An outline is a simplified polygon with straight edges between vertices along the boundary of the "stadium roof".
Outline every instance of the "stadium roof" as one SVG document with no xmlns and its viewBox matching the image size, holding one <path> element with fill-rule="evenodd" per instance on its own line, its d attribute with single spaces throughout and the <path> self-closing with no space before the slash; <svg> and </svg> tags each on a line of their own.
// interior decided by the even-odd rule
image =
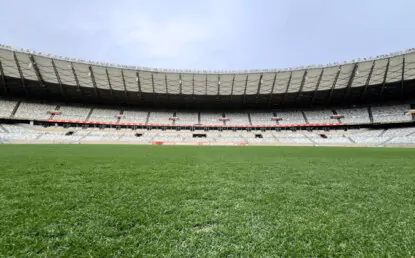
<svg viewBox="0 0 415 258">
<path fill-rule="evenodd" d="M 66 100 L 138 105 L 179 106 L 217 105 L 238 107 L 243 106 L 294 106 L 336 103 L 340 101 L 351 104 L 359 102 L 358 100 L 368 101 L 381 100 L 385 98 L 402 98 L 414 96 L 405 92 L 414 92 L 404 87 L 412 87 L 410 82 L 415 81 L 415 49 L 369 58 L 354 60 L 347 62 L 294 68 L 238 71 L 207 71 L 173 70 L 125 66 L 54 56 L 21 49 L 17 50 L 7 46 L 0 46 L 0 69 L 4 94 L 16 95 L 23 93 L 27 96 L 62 98 Z"/>
</svg>

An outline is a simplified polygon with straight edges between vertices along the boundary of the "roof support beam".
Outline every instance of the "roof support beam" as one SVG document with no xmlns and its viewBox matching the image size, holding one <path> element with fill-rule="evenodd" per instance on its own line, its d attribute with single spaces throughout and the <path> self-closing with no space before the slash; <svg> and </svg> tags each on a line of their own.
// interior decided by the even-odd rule
<svg viewBox="0 0 415 258">
<path fill-rule="evenodd" d="M 168 89 L 168 86 L 167 73 L 165 73 L 165 79 L 164 77 L 165 81 L 165 85 L 167 98 L 169 101 L 170 97 Z"/>
<path fill-rule="evenodd" d="M 140 75 L 138 71 L 136 71 L 136 78 L 138 90 L 138 94 L 140 98 L 140 100 L 143 100 L 143 98 L 141 86 Z"/>
<path fill-rule="evenodd" d="M 390 62 L 390 58 L 388 58 L 387 63 L 385 70 L 385 72 L 382 84 L 381 92 L 379 97 L 381 98 L 379 99 L 383 99 L 383 95 L 385 86 L 386 85 L 387 75 L 389 70 Z"/>
<path fill-rule="evenodd" d="M 258 84 L 257 93 L 257 98 L 259 98 L 260 90 L 262 84 L 263 74 L 264 73 L 261 73 Z"/>
<path fill-rule="evenodd" d="M 35 61 L 33 55 L 30 55 L 29 58 L 31 62 L 33 68 L 35 72 L 37 78 L 39 82 L 40 87 L 46 88 L 46 86 L 41 74 Z"/>
<path fill-rule="evenodd" d="M 234 74 L 233 76 L 231 88 L 230 102 L 232 102 L 233 94 L 234 90 L 234 86 L 235 80 L 236 75 Z"/>
<path fill-rule="evenodd" d="M 243 98 L 243 104 L 245 104 L 246 100 L 246 96 L 248 81 L 248 74 L 246 75 L 245 86 Z"/>
<path fill-rule="evenodd" d="M 193 73 L 192 80 L 192 96 L 194 99 L 195 91 L 195 76 Z"/>
<path fill-rule="evenodd" d="M 368 85 L 369 85 L 371 78 L 374 68 L 375 64 L 375 59 L 372 63 L 370 71 L 364 87 L 363 92 L 361 96 L 362 100 L 363 99 L 366 97 Z"/>
<path fill-rule="evenodd" d="M 309 70 L 305 70 L 304 73 L 301 83 L 298 94 L 297 95 L 296 103 L 297 101 L 298 103 L 302 94 L 303 88 L 307 77 L 308 71 Z"/>
<path fill-rule="evenodd" d="M 107 81 L 108 79 L 108 84 L 110 89 L 110 93 L 113 100 L 114 100 L 113 88 L 112 87 L 111 81 L 109 76 L 108 67 L 105 68 L 106 73 Z"/>
<path fill-rule="evenodd" d="M 326 103 L 329 104 L 331 103 L 331 99 L 334 91 L 335 86 L 339 77 L 342 67 L 343 66 L 339 66 L 339 67 L 334 80 L 331 88 L 330 91 L 328 98 Z"/>
<path fill-rule="evenodd" d="M 353 69 L 348 82 L 346 88 L 345 93 L 343 98 L 343 102 L 346 102 L 349 95 L 350 95 L 351 87 L 352 84 L 356 74 L 358 68 L 358 64 L 357 61 L 354 65 Z"/>
<path fill-rule="evenodd" d="M 290 74 L 288 82 L 286 88 L 283 99 L 283 102 L 281 103 L 285 103 L 287 96 L 289 87 L 291 83 L 293 71 L 291 71 Z"/>
<path fill-rule="evenodd" d="M 277 75 L 279 73 L 275 73 L 273 80 L 272 88 L 270 92 L 270 95 L 268 101 L 268 105 L 271 106 L 273 96 L 273 92 L 275 87 Z"/>
<path fill-rule="evenodd" d="M 401 79 L 401 97 L 403 100 L 404 96 L 404 87 L 405 71 L 405 56 L 403 56 L 402 72 Z"/>
<path fill-rule="evenodd" d="M 65 97 L 63 98 L 67 99 L 67 95 L 65 90 L 62 84 L 62 82 L 59 74 L 54 61 L 55 60 L 51 59 L 52 66 L 54 70 L 55 74 L 56 77 L 60 88 L 61 94 Z"/>
<path fill-rule="evenodd" d="M 320 75 L 315 88 L 312 99 L 310 103 L 310 107 L 311 106 L 314 104 L 316 96 L 320 86 L 324 71 L 324 67 L 321 71 Z"/>
<path fill-rule="evenodd" d="M 168 95 L 169 94 L 168 87 L 167 74 L 165 74 L 165 82 L 166 94 Z"/>
<path fill-rule="evenodd" d="M 182 94 L 182 86 L 183 84 L 182 79 L 182 75 L 180 72 L 179 77 L 179 92 L 181 96 Z"/>
<path fill-rule="evenodd" d="M 207 74 L 205 76 L 205 95 L 209 95 L 206 93 L 208 93 L 207 88 L 208 87 L 208 83 Z"/>
<path fill-rule="evenodd" d="M 153 90 L 153 99 L 155 103 L 156 100 L 156 95 L 155 88 L 154 77 L 154 73 L 151 73 L 152 88 Z"/>
<path fill-rule="evenodd" d="M 129 102 L 128 93 L 126 86 L 125 78 L 123 70 L 121 68 L 121 76 L 123 84 L 124 89 L 124 93 L 126 100 L 127 98 L 127 103 Z"/>
<path fill-rule="evenodd" d="M 18 69 L 20 76 L 21 81 L 23 89 L 24 89 L 26 95 L 30 94 L 29 93 L 25 83 L 25 81 L 21 68 L 16 55 L 16 52 L 13 52 L 13 56 L 16 63 L 16 65 Z"/>
<path fill-rule="evenodd" d="M 8 90 L 5 79 L 4 72 L 1 60 L 0 61 L 0 73 L 2 86 L 4 90 L 5 94 L 9 93 L 8 92 Z"/>
<path fill-rule="evenodd" d="M 74 78 L 79 91 L 82 93 L 83 96 L 83 90 L 81 89 L 77 74 L 76 74 L 72 61 L 70 64 L 72 72 L 73 72 Z"/>
<path fill-rule="evenodd" d="M 35 72 L 37 78 L 39 82 L 40 87 L 44 89 L 45 89 L 48 94 L 50 93 L 48 88 L 45 83 L 36 63 L 32 54 L 31 56 L 30 54 L 29 58 L 31 62 L 33 68 Z"/>
<path fill-rule="evenodd" d="M 218 75 L 218 80 L 217 85 L 218 87 L 217 96 L 220 97 L 220 85 L 221 87 L 220 75 Z"/>
<path fill-rule="evenodd" d="M 97 85 L 95 79 L 93 70 L 91 65 L 88 66 L 89 70 L 91 79 L 94 89 L 95 94 L 98 99 L 99 97 L 99 95 Z"/>
</svg>

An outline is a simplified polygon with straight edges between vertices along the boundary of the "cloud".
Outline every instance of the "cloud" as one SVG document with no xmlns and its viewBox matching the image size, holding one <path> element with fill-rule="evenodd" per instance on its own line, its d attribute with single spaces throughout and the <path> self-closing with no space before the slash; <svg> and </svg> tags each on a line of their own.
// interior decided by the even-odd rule
<svg viewBox="0 0 415 258">
<path fill-rule="evenodd" d="M 130 44 L 137 44 L 143 54 L 151 58 L 169 58 L 182 56 L 190 52 L 190 54 L 198 54 L 197 45 L 206 42 L 212 41 L 215 35 L 215 28 L 203 21 L 191 22 L 193 21 L 182 19 L 184 20 L 170 20 L 165 22 L 153 20 L 144 20 L 140 21 L 138 26 L 132 29 L 128 34 L 126 40 Z"/>
<path fill-rule="evenodd" d="M 225 47 L 231 38 L 233 33 L 237 33 L 238 27 L 242 21 L 243 6 L 242 1 L 230 0 L 225 1 L 215 0 L 209 0 L 193 6 L 189 0 L 186 5 L 183 0 L 175 6 L 169 6 L 161 7 L 154 11 L 154 6 L 142 6 L 138 9 L 128 10 L 123 9 L 116 12 L 112 18 L 111 33 L 114 40 L 119 45 L 131 49 L 133 54 L 141 57 L 142 59 L 155 60 L 165 59 L 170 60 L 175 59 L 180 66 L 184 64 L 190 65 L 194 64 L 198 60 Z"/>
<path fill-rule="evenodd" d="M 358 57 L 380 54 L 412 47 L 415 37 L 411 30 L 413 26 L 411 12 L 414 8 L 415 1 L 398 0 L 399 4 L 390 5 L 386 2 L 370 0 L 365 4 L 358 0 L 338 1 L 321 0 L 321 4 L 306 0 L 287 1 L 281 0 L 205 0 L 201 1 L 187 0 L 119 0 L 76 0 L 59 2 L 52 0 L 15 0 L 2 3 L 4 11 L 0 17 L 3 32 L 0 43 L 69 57 L 130 65 L 165 68 L 216 69 L 279 68 L 352 59 Z M 376 12 L 367 12 L 367 8 L 354 8 L 358 6 L 368 7 L 376 5 Z"/>
</svg>

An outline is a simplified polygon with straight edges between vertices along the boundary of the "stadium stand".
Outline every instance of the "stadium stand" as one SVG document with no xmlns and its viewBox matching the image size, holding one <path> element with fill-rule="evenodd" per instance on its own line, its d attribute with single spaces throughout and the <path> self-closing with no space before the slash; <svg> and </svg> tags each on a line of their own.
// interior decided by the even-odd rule
<svg viewBox="0 0 415 258">
<path fill-rule="evenodd" d="M 415 93 L 413 89 L 415 80 L 415 49 L 349 62 L 296 68 L 240 71 L 200 71 L 159 69 L 114 65 L 71 59 L 0 46 L 1 81 L 0 94 L 0 143 L 31 142 L 38 143 L 107 143 L 168 144 L 261 144 L 278 145 L 282 144 L 297 145 L 368 145 L 372 146 L 399 145 L 410 145 L 415 143 Z"/>
<path fill-rule="evenodd" d="M 121 122 L 142 123 L 146 123 L 148 118 L 148 124 L 158 124 L 195 125 L 199 124 L 206 125 L 229 125 L 227 126 L 240 125 L 246 126 L 253 125 L 289 125 L 306 124 L 306 118 L 309 124 L 330 124 L 334 123 L 349 124 L 366 124 L 370 123 L 369 113 L 367 108 L 341 108 L 336 111 L 337 115 L 334 115 L 332 109 L 310 110 L 286 111 L 277 110 L 274 112 L 251 112 L 247 111 L 220 113 L 222 112 L 200 112 L 188 111 L 172 112 L 164 111 L 122 110 L 119 108 L 101 108 L 97 106 L 73 106 L 54 104 L 35 103 L 31 102 L 21 101 L 13 118 L 44 121 L 51 120 L 63 121 L 67 120 L 78 121 L 104 122 L 123 123 Z M 386 105 L 372 107 L 372 112 L 375 123 L 392 123 L 409 122 L 413 121 L 412 115 L 407 113 L 410 109 L 409 105 Z M 0 99 L 0 113 L 2 118 L 9 118 L 18 102 Z"/>
<path fill-rule="evenodd" d="M 392 106 L 386 106 L 372 107 L 372 111 L 374 122 L 388 123 L 393 122 L 405 122 L 412 121 L 412 116 L 406 113 L 410 109 L 409 105 L 394 105 Z"/>
<path fill-rule="evenodd" d="M 269 125 L 274 124 L 274 126 L 277 122 L 272 120 L 272 119 L 274 116 L 272 112 L 251 112 L 248 114 L 250 114 L 252 125 Z"/>
<path fill-rule="evenodd" d="M 250 124 L 249 120 L 248 113 L 241 113 L 231 112 L 227 112 L 226 114 L 225 112 L 225 117 L 229 119 L 230 120 L 225 121 L 226 125 L 248 125 Z"/>
<path fill-rule="evenodd" d="M 16 112 L 14 116 L 15 118 L 24 119 L 42 120 L 46 120 L 50 119 L 51 115 L 51 112 L 55 111 L 57 106 L 58 105 L 45 104 L 39 103 L 21 102 L 21 103 Z"/>
<path fill-rule="evenodd" d="M 94 121 L 111 122 L 116 122 L 118 121 L 118 117 L 120 114 L 120 110 L 114 109 L 106 109 L 94 108 L 89 118 L 90 121 Z"/>
<path fill-rule="evenodd" d="M 223 118 L 223 113 L 214 113 L 202 112 L 200 115 L 200 120 L 201 124 L 206 125 L 223 125 L 224 123 L 219 119 Z"/>
<path fill-rule="evenodd" d="M 321 110 L 305 111 L 305 114 L 310 124 L 319 123 L 338 123 L 337 119 L 333 119 L 332 116 L 333 116 L 333 112 L 329 109 L 327 110 Z"/>
<path fill-rule="evenodd" d="M 388 143 L 390 144 L 407 145 L 414 145 L 415 143 L 415 136 L 413 135 L 409 135 L 411 136 L 404 136 L 394 137 L 390 139 Z"/>
<path fill-rule="evenodd" d="M 370 123 L 369 113 L 367 108 L 354 108 L 346 109 L 342 108 L 344 109 L 338 109 L 336 110 L 338 115 L 343 117 L 340 120 L 344 123 L 351 124 L 363 124 Z"/>
<path fill-rule="evenodd" d="M 0 118 L 9 118 L 12 114 L 13 111 L 17 104 L 17 102 L 16 101 L 12 101 L 0 99 Z"/>
<path fill-rule="evenodd" d="M 154 111 L 156 112 L 151 112 L 150 114 L 148 123 L 151 124 L 173 124 L 174 120 L 171 120 L 172 117 L 173 119 L 173 112 L 166 112 Z"/>
<path fill-rule="evenodd" d="M 306 122 L 303 115 L 301 111 L 277 111 L 276 113 L 278 117 L 282 118 L 281 119 L 280 123 L 283 124 L 305 124 Z"/>
<path fill-rule="evenodd" d="M 63 120 L 83 121 L 87 120 L 87 115 L 91 112 L 91 108 L 82 107 L 78 106 L 69 106 L 63 105 L 59 107 L 60 114 L 55 116 L 54 119 Z"/>
<path fill-rule="evenodd" d="M 390 129 L 387 129 L 382 135 L 382 136 L 389 137 L 403 137 L 410 136 L 414 134 L 415 134 L 415 128 L 394 128 Z"/>
<path fill-rule="evenodd" d="M 284 133 L 280 135 L 275 135 L 276 138 L 278 142 L 282 143 L 295 144 L 312 144 L 312 141 L 303 134 L 301 133 Z"/>
<path fill-rule="evenodd" d="M 177 119 L 175 122 L 176 125 L 190 125 L 199 124 L 198 117 L 198 112 L 177 112 L 176 115 Z"/>
<path fill-rule="evenodd" d="M 325 131 L 321 130 L 290 132 L 270 132 L 256 131 L 252 132 L 242 131 L 236 133 L 232 132 L 220 132 L 216 131 L 199 133 L 205 137 L 193 137 L 194 133 L 187 131 L 167 132 L 159 129 L 139 131 L 127 129 L 118 130 L 107 128 L 108 129 L 88 128 L 71 128 L 32 126 L 25 124 L 2 124 L 1 128 L 5 128 L 0 133 L 0 141 L 10 143 L 123 143 L 146 144 L 162 143 L 163 144 L 199 144 L 197 143 L 220 145 L 224 144 L 263 145 L 289 145 L 346 146 L 361 145 L 382 146 L 386 144 L 394 145 L 411 145 L 415 144 L 415 127 L 408 128 L 380 129 L 371 130 L 365 129 L 357 129 L 345 131 Z"/>
<path fill-rule="evenodd" d="M 123 113 L 123 115 L 120 121 L 121 122 L 140 123 L 146 123 L 147 118 L 149 113 L 148 111 L 144 111 L 128 110 L 124 110 Z"/>
</svg>

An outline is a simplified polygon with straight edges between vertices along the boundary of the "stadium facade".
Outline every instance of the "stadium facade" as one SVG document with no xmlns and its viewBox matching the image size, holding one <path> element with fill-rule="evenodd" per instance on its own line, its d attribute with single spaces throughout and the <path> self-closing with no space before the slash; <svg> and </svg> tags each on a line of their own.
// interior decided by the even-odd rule
<svg viewBox="0 0 415 258">
<path fill-rule="evenodd" d="M 284 143 L 283 137 L 290 138 L 285 143 L 308 143 L 319 146 L 333 137 L 333 144 L 370 144 L 379 145 L 388 143 L 405 144 L 415 144 L 415 138 L 412 139 L 415 108 L 415 49 L 349 62 L 287 69 L 236 71 L 201 71 L 157 69 L 116 65 L 59 57 L 0 46 L 0 116 L 1 120 L 0 137 L 5 142 L 13 142 L 23 134 L 32 140 L 55 138 L 57 142 L 79 142 L 91 137 L 98 142 L 107 137 L 114 140 L 124 138 L 122 134 L 97 133 L 101 137 L 94 137 L 92 132 L 82 133 L 67 129 L 71 127 L 79 128 L 152 130 L 152 132 L 134 132 L 134 137 L 128 134 L 125 142 L 134 141 L 138 137 L 146 143 L 162 142 L 204 142 L 197 137 L 202 137 L 205 142 L 254 143 Z M 203 130 L 230 131 L 224 135 L 218 134 L 208 141 L 205 134 L 170 134 L 166 130 L 188 131 Z M 59 132 L 44 132 L 25 127 L 17 126 L 12 123 L 28 123 L 35 125 L 60 127 Z M 360 130 L 361 135 L 331 134 L 329 130 Z M 289 130 L 288 134 L 277 136 L 266 131 Z M 307 130 L 310 134 L 292 135 L 296 130 Z M 367 130 L 376 127 L 372 132 L 361 131 L 362 126 Z M 373 142 L 364 140 L 374 134 Z M 236 131 L 243 131 L 243 135 L 232 134 Z"/>
</svg>

